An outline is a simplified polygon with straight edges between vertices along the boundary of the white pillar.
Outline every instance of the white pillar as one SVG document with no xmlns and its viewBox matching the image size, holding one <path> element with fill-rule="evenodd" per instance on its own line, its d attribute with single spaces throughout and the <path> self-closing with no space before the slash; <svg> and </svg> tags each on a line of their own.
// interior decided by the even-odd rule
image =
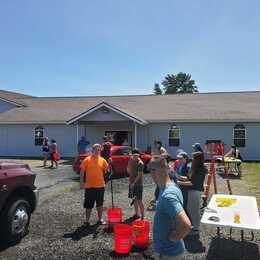
<svg viewBox="0 0 260 260">
<path fill-rule="evenodd" d="M 77 140 L 77 144 L 78 144 L 79 136 L 79 128 L 78 121 L 76 127 L 77 131 L 77 135 L 76 136 Z"/>
<path fill-rule="evenodd" d="M 137 125 L 138 124 L 134 123 L 134 147 L 137 147 Z"/>
</svg>

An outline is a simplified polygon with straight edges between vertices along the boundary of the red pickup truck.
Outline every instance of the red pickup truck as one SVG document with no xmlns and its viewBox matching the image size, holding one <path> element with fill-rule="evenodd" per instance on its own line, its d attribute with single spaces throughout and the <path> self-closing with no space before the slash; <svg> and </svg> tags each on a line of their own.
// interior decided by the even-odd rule
<svg viewBox="0 0 260 260">
<path fill-rule="evenodd" d="M 27 233 L 29 225 L 31 213 L 35 210 L 37 204 L 38 198 L 38 191 L 34 185 L 36 175 L 31 171 L 30 167 L 26 164 L 21 164 L 10 162 L 0 162 L 0 235 L 1 233 L 0 239 L 2 238 L 6 242 L 17 242 Z"/>
<path fill-rule="evenodd" d="M 113 172 L 114 176 L 122 176 L 126 174 L 127 172 L 127 166 L 128 162 L 130 159 L 132 148 L 127 146 L 112 146 L 111 151 L 111 155 Z M 73 170 L 78 174 L 80 173 L 80 165 L 83 160 L 88 156 L 91 154 L 89 153 L 85 153 L 87 154 L 81 154 L 75 158 L 73 166 Z M 146 172 L 148 162 L 149 162 L 151 158 L 150 154 L 141 153 L 140 156 L 141 159 L 144 163 L 144 171 Z"/>
</svg>

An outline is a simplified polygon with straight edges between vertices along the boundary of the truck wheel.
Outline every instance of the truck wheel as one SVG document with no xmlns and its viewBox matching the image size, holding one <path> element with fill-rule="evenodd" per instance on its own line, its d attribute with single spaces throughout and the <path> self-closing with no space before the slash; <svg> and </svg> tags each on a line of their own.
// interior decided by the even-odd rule
<svg viewBox="0 0 260 260">
<path fill-rule="evenodd" d="M 1 221 L 3 225 L 3 231 L 5 235 L 5 239 L 9 242 L 13 242 L 14 243 L 20 241 L 25 234 L 27 233 L 30 220 L 31 212 L 31 208 L 29 203 L 26 199 L 22 198 L 13 198 L 7 202 L 7 205 L 5 206 Z"/>
</svg>

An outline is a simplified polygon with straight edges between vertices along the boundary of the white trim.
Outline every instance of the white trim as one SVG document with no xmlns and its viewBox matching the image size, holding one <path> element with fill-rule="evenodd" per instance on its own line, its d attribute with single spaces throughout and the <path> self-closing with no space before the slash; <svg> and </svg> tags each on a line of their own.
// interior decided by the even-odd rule
<svg viewBox="0 0 260 260">
<path fill-rule="evenodd" d="M 77 143 L 78 145 L 79 137 L 79 124 L 77 122 L 76 128 L 76 133 L 77 131 L 76 135 Z"/>
<path fill-rule="evenodd" d="M 6 99 L 2 97 L 0 97 L 0 101 L 1 100 L 7 103 L 20 107 L 24 107 L 24 105 L 10 100 Z"/>
<path fill-rule="evenodd" d="M 138 124 L 134 123 L 134 147 L 138 147 L 137 142 L 137 125 Z"/>
<path fill-rule="evenodd" d="M 250 119 L 246 118 L 248 119 L 176 119 L 178 120 L 174 119 L 156 120 L 148 120 L 148 123 L 172 123 L 173 120 L 176 123 L 237 123 L 238 120 L 244 123 L 260 123 L 260 118 L 258 119 Z"/>
<path fill-rule="evenodd" d="M 142 125 L 146 125 L 147 123 L 145 120 L 137 118 L 138 117 L 133 116 L 128 113 L 105 102 L 102 102 L 88 110 L 73 118 L 67 121 L 67 125 L 69 125 L 75 122 L 99 109 L 103 107 L 105 107 L 113 111 L 114 112 L 119 114 L 137 123 Z"/>
</svg>

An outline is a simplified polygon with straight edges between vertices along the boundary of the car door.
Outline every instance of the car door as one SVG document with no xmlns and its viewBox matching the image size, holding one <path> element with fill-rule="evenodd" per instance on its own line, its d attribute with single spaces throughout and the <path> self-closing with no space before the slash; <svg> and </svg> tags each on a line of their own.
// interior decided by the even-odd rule
<svg viewBox="0 0 260 260">
<path fill-rule="evenodd" d="M 118 149 L 114 151 L 111 157 L 112 157 L 112 162 L 113 168 L 115 172 L 115 174 L 119 175 L 124 174 L 127 172 L 127 165 L 130 158 L 131 148 L 129 147 L 119 147 Z"/>
</svg>

